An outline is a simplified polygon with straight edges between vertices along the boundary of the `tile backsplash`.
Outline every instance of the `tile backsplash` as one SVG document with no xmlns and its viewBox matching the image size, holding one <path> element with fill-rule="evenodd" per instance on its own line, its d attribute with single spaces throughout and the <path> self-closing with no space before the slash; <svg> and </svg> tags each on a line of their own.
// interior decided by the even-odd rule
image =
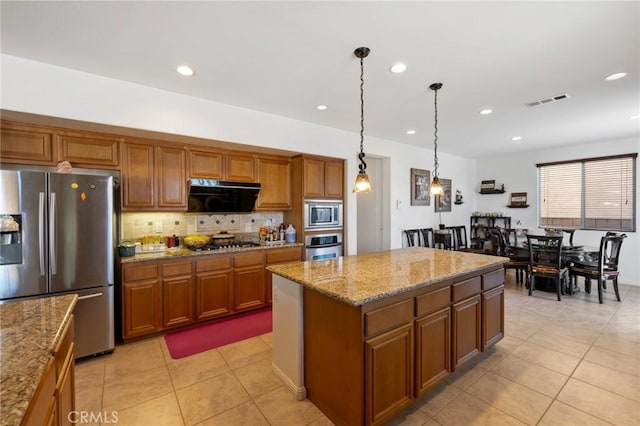
<svg viewBox="0 0 640 426">
<path fill-rule="evenodd" d="M 264 213 L 234 214 L 217 214 L 205 215 L 174 213 L 121 213 L 121 239 L 138 239 L 148 235 L 167 236 L 175 235 L 182 236 L 193 234 L 211 234 L 222 231 L 237 233 L 258 233 L 261 225 L 277 225 L 283 222 L 283 212 L 266 212 Z"/>
</svg>

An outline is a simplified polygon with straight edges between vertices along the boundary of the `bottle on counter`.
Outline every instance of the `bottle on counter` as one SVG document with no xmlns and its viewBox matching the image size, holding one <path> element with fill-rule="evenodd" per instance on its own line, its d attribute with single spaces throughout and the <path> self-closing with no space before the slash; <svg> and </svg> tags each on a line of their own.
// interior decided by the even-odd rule
<svg viewBox="0 0 640 426">
<path fill-rule="evenodd" d="M 288 228 L 286 230 L 286 242 L 289 243 L 295 243 L 296 241 L 296 231 L 292 224 L 289 224 Z"/>
<path fill-rule="evenodd" d="M 284 223 L 281 223 L 279 229 L 279 240 L 281 241 L 285 241 L 286 230 L 285 227 Z"/>
</svg>

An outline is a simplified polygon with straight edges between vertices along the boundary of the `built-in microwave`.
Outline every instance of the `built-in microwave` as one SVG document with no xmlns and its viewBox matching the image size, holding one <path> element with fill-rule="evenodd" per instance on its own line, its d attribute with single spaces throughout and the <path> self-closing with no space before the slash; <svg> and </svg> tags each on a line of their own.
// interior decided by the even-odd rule
<svg viewBox="0 0 640 426">
<path fill-rule="evenodd" d="M 330 200 L 305 200 L 304 223 L 305 229 L 310 230 L 328 228 L 338 228 L 342 227 L 343 207 L 342 201 Z"/>
</svg>

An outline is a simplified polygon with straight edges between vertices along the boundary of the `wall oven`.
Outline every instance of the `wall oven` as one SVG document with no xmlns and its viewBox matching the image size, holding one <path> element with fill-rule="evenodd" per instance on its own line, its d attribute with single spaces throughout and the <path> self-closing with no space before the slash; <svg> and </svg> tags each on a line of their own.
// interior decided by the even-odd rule
<svg viewBox="0 0 640 426">
<path fill-rule="evenodd" d="M 342 201 L 330 200 L 305 200 L 304 217 L 304 225 L 306 230 L 310 230 L 326 228 L 342 228 L 343 206 Z"/>
<path fill-rule="evenodd" d="M 342 233 L 330 233 L 332 234 L 310 235 L 305 235 L 305 260 L 310 261 L 336 258 L 342 256 Z"/>
</svg>

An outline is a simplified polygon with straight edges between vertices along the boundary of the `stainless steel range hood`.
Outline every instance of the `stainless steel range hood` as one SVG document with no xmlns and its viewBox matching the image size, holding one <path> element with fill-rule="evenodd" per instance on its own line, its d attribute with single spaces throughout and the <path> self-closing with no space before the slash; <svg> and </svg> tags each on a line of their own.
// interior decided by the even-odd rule
<svg viewBox="0 0 640 426">
<path fill-rule="evenodd" d="M 261 188 L 260 183 L 242 182 L 234 182 L 206 179 L 191 179 L 189 182 L 189 189 L 188 212 L 197 213 L 247 213 L 253 211 L 258 194 Z"/>
</svg>

